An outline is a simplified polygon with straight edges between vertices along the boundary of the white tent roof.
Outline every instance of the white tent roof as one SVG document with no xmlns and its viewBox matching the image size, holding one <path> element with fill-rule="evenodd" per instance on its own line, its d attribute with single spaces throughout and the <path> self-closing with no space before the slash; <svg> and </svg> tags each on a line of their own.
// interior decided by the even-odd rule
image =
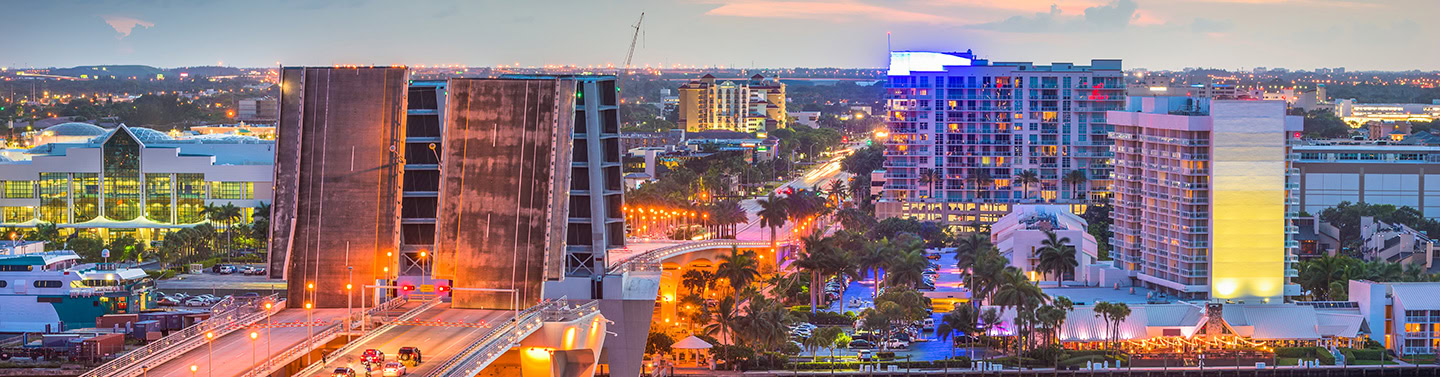
<svg viewBox="0 0 1440 377">
<path fill-rule="evenodd" d="M 712 345 L 705 341 L 697 337 L 692 335 L 677 342 L 672 345 L 671 348 L 676 349 L 708 349 L 712 348 Z"/>
</svg>

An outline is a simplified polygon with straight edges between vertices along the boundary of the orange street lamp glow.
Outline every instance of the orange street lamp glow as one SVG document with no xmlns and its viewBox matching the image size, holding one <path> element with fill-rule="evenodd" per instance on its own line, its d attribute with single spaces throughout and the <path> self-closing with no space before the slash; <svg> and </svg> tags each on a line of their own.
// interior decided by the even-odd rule
<svg viewBox="0 0 1440 377">
<path fill-rule="evenodd" d="M 249 334 L 251 339 L 253 340 L 258 338 L 258 333 L 253 331 Z"/>
</svg>

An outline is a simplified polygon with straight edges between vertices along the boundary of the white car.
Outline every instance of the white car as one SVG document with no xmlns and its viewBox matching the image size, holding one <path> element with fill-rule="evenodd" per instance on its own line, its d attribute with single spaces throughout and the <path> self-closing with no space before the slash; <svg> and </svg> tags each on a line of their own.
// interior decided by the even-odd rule
<svg viewBox="0 0 1440 377">
<path fill-rule="evenodd" d="M 922 329 L 925 330 L 932 330 L 935 328 L 936 324 L 934 318 L 925 318 L 922 325 Z"/>
<path fill-rule="evenodd" d="M 382 375 L 386 377 L 394 377 L 403 376 L 408 374 L 406 368 L 402 363 L 396 362 L 386 362 L 382 370 Z"/>
<path fill-rule="evenodd" d="M 208 306 L 208 301 L 204 299 L 200 298 L 190 298 L 184 302 L 184 305 L 188 307 L 201 307 Z"/>
<path fill-rule="evenodd" d="M 891 339 L 885 343 L 885 348 L 890 349 L 904 349 L 909 348 L 910 343 L 902 340 L 896 339 Z"/>
</svg>

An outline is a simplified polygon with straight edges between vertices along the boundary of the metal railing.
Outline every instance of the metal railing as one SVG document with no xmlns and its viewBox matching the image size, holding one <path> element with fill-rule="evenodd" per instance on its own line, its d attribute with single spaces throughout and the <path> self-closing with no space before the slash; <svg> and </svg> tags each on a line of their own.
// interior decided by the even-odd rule
<svg viewBox="0 0 1440 377">
<path fill-rule="evenodd" d="M 769 241 L 744 241 L 729 239 L 710 240 L 687 242 L 672 246 L 662 247 L 639 254 L 620 262 L 614 267 L 610 268 L 608 274 L 622 274 L 627 272 L 638 271 L 648 265 L 657 265 L 665 259 L 673 255 L 697 250 L 721 247 L 769 247 Z M 779 245 L 788 245 L 794 241 L 778 242 Z"/>
<path fill-rule="evenodd" d="M 184 352 L 194 348 L 184 346 L 199 339 L 206 333 L 218 330 L 226 333 L 264 318 L 284 307 L 285 300 L 273 301 L 278 299 L 278 295 L 271 295 L 249 303 L 254 305 L 236 305 L 234 298 L 226 298 L 215 305 L 211 317 L 206 320 L 176 332 L 116 358 L 97 367 L 81 375 L 81 377 L 120 376 L 128 376 L 143 373 L 126 373 L 139 366 L 162 363 Z M 276 302 L 276 308 L 268 311 L 261 308 L 263 302 Z M 241 314 L 247 310 L 260 310 L 255 313 Z M 159 358 L 159 363 L 155 362 L 154 358 Z M 185 351 L 175 352 L 181 349 Z"/>
<path fill-rule="evenodd" d="M 425 377 L 448 376 L 463 372 L 463 376 L 470 376 L 481 370 L 501 354 L 517 344 L 521 340 L 546 321 L 564 321 L 573 320 L 597 312 L 599 300 L 572 307 L 568 306 L 565 299 L 552 301 L 547 301 L 520 312 L 517 317 L 507 321 L 485 336 L 472 343 L 459 353 L 459 357 L 452 358 L 430 372 Z"/>
<path fill-rule="evenodd" d="M 296 356 L 310 351 L 313 347 L 311 342 L 307 341 L 302 341 L 287 349 L 278 354 L 267 357 L 263 363 L 255 366 L 241 376 L 246 377 L 263 376 L 268 375 L 278 368 L 288 364 Z M 314 339 L 328 339 L 333 336 L 337 336 L 341 329 L 338 323 L 334 323 L 315 335 Z"/>
<path fill-rule="evenodd" d="M 422 313 L 442 303 L 443 301 L 436 299 L 410 310 L 384 325 L 368 332 L 364 335 L 349 342 L 345 345 L 325 355 L 321 360 L 334 359 L 338 356 L 352 352 L 357 348 L 384 333 L 396 327 L 398 323 L 410 320 Z M 315 375 L 325 366 L 325 362 L 312 364 L 292 375 L 299 376 Z M 243 377 L 264 376 L 274 372 L 273 368 L 285 365 L 281 364 L 265 368 L 255 368 Z M 276 360 L 279 357 L 271 357 Z"/>
</svg>

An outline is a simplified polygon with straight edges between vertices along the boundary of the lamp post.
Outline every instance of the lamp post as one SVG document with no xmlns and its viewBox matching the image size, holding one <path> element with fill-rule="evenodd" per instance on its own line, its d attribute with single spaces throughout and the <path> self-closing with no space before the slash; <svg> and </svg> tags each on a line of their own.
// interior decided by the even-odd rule
<svg viewBox="0 0 1440 377">
<path fill-rule="evenodd" d="M 205 336 L 206 336 L 208 349 L 207 364 L 207 376 L 213 376 L 213 348 L 214 332 L 207 332 Z"/>
<path fill-rule="evenodd" d="M 273 334 L 273 313 L 268 313 L 266 317 L 267 321 L 266 335 L 267 337 L 267 355 L 271 355 L 270 340 Z M 271 310 L 273 306 L 272 302 L 265 303 L 265 308 L 267 312 Z"/>
<path fill-rule="evenodd" d="M 313 324 L 312 320 L 313 314 L 313 303 L 307 302 L 305 306 L 307 320 L 306 327 L 309 331 L 309 336 L 306 341 L 307 343 L 306 364 L 311 364 L 311 353 L 313 353 Z"/>
<path fill-rule="evenodd" d="M 198 369 L 198 366 L 192 364 L 189 369 L 192 377 L 195 377 L 195 375 Z"/>
<path fill-rule="evenodd" d="M 258 337 L 258 332 L 252 331 L 249 335 L 251 340 L 252 346 L 252 369 L 255 369 L 256 363 L 256 356 L 255 352 L 256 340 Z M 268 337 L 267 340 L 268 342 Z"/>
<path fill-rule="evenodd" d="M 353 318 L 353 313 L 352 309 L 353 305 L 353 266 L 347 266 L 347 284 L 345 285 L 347 297 L 347 315 L 344 326 L 347 336 L 347 344 L 351 339 L 351 326 Z"/>
</svg>

